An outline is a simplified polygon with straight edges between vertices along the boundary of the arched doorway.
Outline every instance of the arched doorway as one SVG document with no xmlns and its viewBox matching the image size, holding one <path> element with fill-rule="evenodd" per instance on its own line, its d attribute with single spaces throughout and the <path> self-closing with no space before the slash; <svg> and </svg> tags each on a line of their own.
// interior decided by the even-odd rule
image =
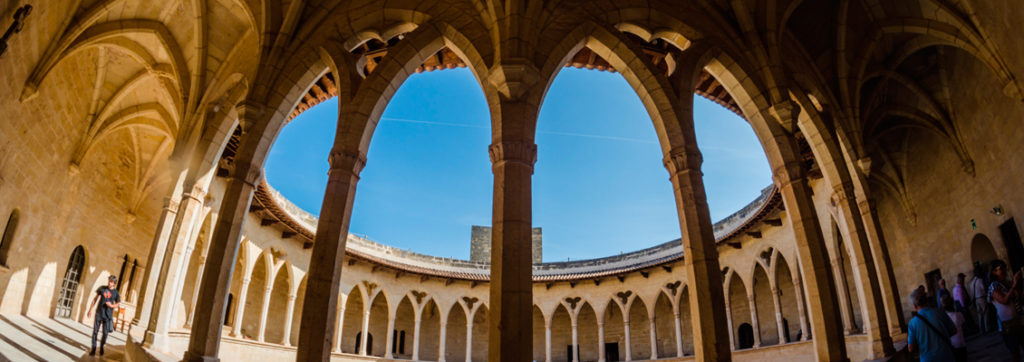
<svg viewBox="0 0 1024 362">
<path fill-rule="evenodd" d="M 974 236 L 971 243 L 971 253 L 972 265 L 980 265 L 984 266 L 993 260 L 999 258 L 990 240 L 986 235 L 979 233 Z"/>
<path fill-rule="evenodd" d="M 739 326 L 738 331 L 738 349 L 745 349 L 752 348 L 754 344 L 754 340 L 753 329 L 752 325 L 748 323 L 744 323 Z"/>
<path fill-rule="evenodd" d="M 62 282 L 62 286 L 58 296 L 58 301 L 55 313 L 55 317 L 66 318 L 70 318 L 72 313 L 74 302 L 80 282 L 85 260 L 85 256 L 84 249 L 79 245 L 73 251 L 69 259 L 64 277 Z"/>
</svg>

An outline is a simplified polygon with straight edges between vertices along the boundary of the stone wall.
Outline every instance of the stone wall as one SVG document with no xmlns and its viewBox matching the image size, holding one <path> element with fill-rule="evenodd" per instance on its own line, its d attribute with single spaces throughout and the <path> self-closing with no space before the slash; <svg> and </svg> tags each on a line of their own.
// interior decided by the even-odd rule
<svg viewBox="0 0 1024 362">
<path fill-rule="evenodd" d="M 492 227 L 473 225 L 471 230 L 470 249 L 470 261 L 484 263 L 490 263 L 491 259 L 491 243 Z M 543 241 L 542 228 L 536 227 L 532 229 L 532 256 L 533 264 L 541 264 L 543 261 Z"/>
</svg>

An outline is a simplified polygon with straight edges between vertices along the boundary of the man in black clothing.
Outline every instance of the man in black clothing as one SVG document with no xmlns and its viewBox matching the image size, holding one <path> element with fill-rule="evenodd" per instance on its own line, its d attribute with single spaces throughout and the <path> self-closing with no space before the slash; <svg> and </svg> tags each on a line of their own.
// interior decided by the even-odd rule
<svg viewBox="0 0 1024 362">
<path fill-rule="evenodd" d="M 118 306 L 120 299 L 118 291 L 116 290 L 117 280 L 115 276 L 108 277 L 108 284 L 97 289 L 96 295 L 89 308 L 88 316 L 91 316 L 93 309 L 98 301 L 102 302 L 96 310 L 96 314 L 92 336 L 90 355 L 95 355 L 97 334 L 102 328 L 102 336 L 100 342 L 100 355 L 104 355 L 104 347 L 108 334 L 113 331 L 113 325 L 114 311 Z"/>
</svg>

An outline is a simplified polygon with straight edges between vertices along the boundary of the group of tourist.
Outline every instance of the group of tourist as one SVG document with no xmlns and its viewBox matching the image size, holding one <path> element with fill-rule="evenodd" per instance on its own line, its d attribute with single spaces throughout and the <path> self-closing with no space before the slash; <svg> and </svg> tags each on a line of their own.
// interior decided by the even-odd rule
<svg viewBox="0 0 1024 362">
<path fill-rule="evenodd" d="M 1017 308 L 1024 307 L 1024 268 L 1011 275 L 1006 263 L 1001 260 L 995 260 L 990 263 L 987 273 L 984 265 L 976 265 L 973 277 L 969 284 L 965 284 L 965 275 L 960 273 L 951 293 L 947 288 L 945 280 L 939 280 L 936 292 L 931 296 L 922 284 L 910 293 L 910 298 L 914 309 L 908 330 L 908 348 L 911 353 L 918 353 L 921 361 L 968 361 L 964 328 L 978 334 L 986 334 L 998 329 L 1013 361 L 1021 361 L 1021 349 L 1024 345 L 1024 326 Z"/>
</svg>

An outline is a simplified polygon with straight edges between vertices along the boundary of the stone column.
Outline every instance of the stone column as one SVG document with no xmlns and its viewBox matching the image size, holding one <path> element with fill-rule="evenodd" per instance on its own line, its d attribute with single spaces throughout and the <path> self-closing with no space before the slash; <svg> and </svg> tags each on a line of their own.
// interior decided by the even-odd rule
<svg viewBox="0 0 1024 362">
<path fill-rule="evenodd" d="M 395 318 L 396 312 L 391 312 L 389 315 L 386 333 L 385 355 L 385 359 L 393 359 L 393 351 L 395 341 L 394 340 L 394 330 Z"/>
<path fill-rule="evenodd" d="M 632 361 L 631 350 L 631 343 L 630 324 L 629 319 L 624 319 L 624 325 L 623 323 L 624 331 L 624 336 L 625 358 L 626 362 Z"/>
<path fill-rule="evenodd" d="M 202 213 L 202 205 L 200 205 L 194 213 L 191 224 L 188 228 L 187 234 L 180 241 L 185 247 L 184 253 L 180 261 L 174 274 L 173 288 L 172 305 L 176 305 L 181 298 L 192 254 L 199 241 L 193 237 L 199 232 L 202 225 L 201 215 Z M 177 308 L 172 307 L 168 316 L 168 321 L 173 323 L 176 319 Z M 202 198 L 206 193 L 194 189 L 195 197 Z M 186 315 L 186 324 L 188 318 Z"/>
<path fill-rule="evenodd" d="M 165 198 L 162 210 L 158 220 L 157 228 L 150 248 L 147 261 L 148 265 L 145 269 L 137 302 L 138 308 L 131 324 L 143 327 L 138 329 L 142 334 L 140 339 L 144 339 L 144 332 L 148 325 L 153 304 L 153 297 L 156 287 L 156 282 L 159 277 L 163 262 L 163 257 L 166 253 L 167 243 L 178 212 L 180 201 L 180 192 L 172 191 L 173 197 Z"/>
<path fill-rule="evenodd" d="M 446 321 L 443 317 L 440 323 L 439 334 L 439 349 L 438 353 L 439 355 L 438 362 L 446 362 L 445 354 L 446 356 Z"/>
<path fill-rule="evenodd" d="M 466 361 L 468 362 L 472 361 L 472 340 L 473 318 L 472 313 L 467 317 L 466 346 Z"/>
<path fill-rule="evenodd" d="M 340 303 L 339 302 L 340 306 L 338 314 L 336 327 L 337 333 L 335 333 L 335 345 L 333 351 L 335 353 L 342 353 L 342 335 L 344 319 L 345 310 L 344 303 Z"/>
<path fill-rule="evenodd" d="M 731 361 L 731 348 L 726 342 L 731 336 L 731 329 L 726 329 L 727 316 L 721 269 L 718 259 L 718 253 L 701 170 L 702 156 L 697 146 L 693 115 L 693 95 L 704 67 L 703 52 L 699 43 L 678 54 L 676 70 L 668 81 L 672 86 L 676 99 L 662 110 L 664 121 L 675 124 L 679 134 L 674 136 L 664 155 L 663 161 L 672 183 L 678 214 L 685 257 L 683 266 L 688 277 L 686 283 L 691 290 L 701 291 L 688 293 L 696 361 Z"/>
<path fill-rule="evenodd" d="M 859 333 L 860 331 L 856 323 L 854 311 L 848 287 L 843 259 L 840 253 L 843 246 L 840 242 L 836 246 L 835 256 L 831 261 L 836 277 L 836 284 L 839 300 L 841 315 L 845 328 L 844 330 L 847 335 Z"/>
<path fill-rule="evenodd" d="M 209 252 L 199 293 L 189 347 L 184 356 L 184 361 L 217 361 L 225 310 L 226 297 L 229 291 L 232 275 L 241 238 L 241 234 L 249 208 L 256 182 L 259 178 L 260 167 L 236 160 L 235 169 L 227 184 L 219 215 L 209 247 Z M 240 304 L 238 308 L 244 308 L 244 304 Z"/>
<path fill-rule="evenodd" d="M 533 303 L 532 286 L 532 175 L 537 153 L 531 136 L 521 135 L 517 140 L 515 135 L 504 135 L 489 147 L 494 177 L 490 292 L 489 361 L 526 361 L 532 359 L 532 307 Z M 537 114 L 538 106 L 518 103 L 502 104 L 502 121 L 514 124 L 534 124 Z"/>
<path fill-rule="evenodd" d="M 159 276 L 155 281 L 155 286 L 150 314 L 143 345 L 160 351 L 168 351 L 168 345 L 167 334 L 171 327 L 171 318 L 175 304 L 177 294 L 175 289 L 182 263 L 188 263 L 184 257 L 186 246 L 188 242 L 189 233 L 198 216 L 202 203 L 202 194 L 196 190 L 189 193 L 184 193 L 170 233 L 161 265 Z"/>
<path fill-rule="evenodd" d="M 817 217 L 803 163 L 799 156 L 794 137 L 788 134 L 778 136 L 776 140 L 783 152 L 788 154 L 782 165 L 773 171 L 773 176 L 782 196 L 788 217 L 794 233 L 800 264 L 804 273 L 803 280 L 807 281 L 806 285 L 810 310 L 816 357 L 819 361 L 847 361 L 845 341 L 842 331 L 842 321 L 838 307 L 837 294 L 831 269 L 828 264 L 828 254 Z M 782 114 L 783 109 L 775 111 Z"/>
<path fill-rule="evenodd" d="M 798 272 L 796 278 L 794 278 L 794 284 L 796 295 L 798 312 L 801 331 L 801 336 L 800 341 L 806 341 L 810 339 L 811 330 L 810 330 L 805 307 L 806 300 L 805 299 L 803 285 L 801 277 L 802 272 Z"/>
<path fill-rule="evenodd" d="M 349 225 L 356 188 L 360 173 L 366 161 L 365 156 L 359 150 L 345 147 L 358 147 L 358 145 L 343 145 L 336 139 L 334 148 L 328 158 L 330 166 L 329 176 L 313 246 L 307 277 L 297 355 L 297 361 L 329 360 L 340 285 Z M 367 305 L 372 304 L 372 298 L 363 303 Z M 368 339 L 364 329 L 363 340 Z M 366 117 L 360 115 L 343 117 Z"/>
<path fill-rule="evenodd" d="M 370 315 L 370 309 L 369 304 L 364 302 L 364 315 L 362 323 L 361 341 L 359 350 L 358 354 L 363 356 L 367 355 L 368 336 L 369 323 Z"/>
<path fill-rule="evenodd" d="M 291 346 L 290 339 L 293 326 L 294 311 L 295 307 L 295 303 L 297 296 L 290 293 L 288 297 L 288 302 L 287 302 L 284 328 L 284 334 L 282 339 L 281 344 L 285 346 Z"/>
<path fill-rule="evenodd" d="M 604 322 L 600 322 L 598 325 L 598 362 L 605 362 L 606 360 L 605 349 Z"/>
<path fill-rule="evenodd" d="M 785 334 L 785 329 L 783 321 L 784 317 L 783 316 L 780 298 L 779 295 L 779 289 L 773 286 L 772 291 L 773 305 L 775 310 L 776 322 L 777 333 L 779 340 L 779 344 L 787 343 L 788 335 Z"/>
<path fill-rule="evenodd" d="M 235 313 L 232 323 L 232 330 L 230 336 L 233 337 L 240 338 L 241 336 L 242 319 L 244 315 L 245 304 L 247 300 L 247 292 L 251 279 L 247 274 L 241 281 L 239 296 L 236 306 Z"/>
<path fill-rule="evenodd" d="M 579 353 L 578 326 L 578 322 L 574 319 L 571 324 L 572 332 L 572 344 L 571 348 L 572 354 L 572 362 L 579 362 Z"/>
<path fill-rule="evenodd" d="M 856 198 L 859 211 L 873 255 L 880 285 L 890 333 L 905 333 L 907 328 L 903 315 L 903 311 L 893 269 L 892 263 L 888 250 L 872 200 L 865 195 L 858 194 Z"/>
<path fill-rule="evenodd" d="M 684 357 L 682 338 L 681 318 L 678 308 L 674 315 L 675 336 L 675 340 L 677 351 L 677 357 Z"/>
<path fill-rule="evenodd" d="M 653 360 L 658 358 L 657 333 L 656 328 L 656 321 L 655 317 L 652 313 L 649 319 L 650 325 L 650 333 L 651 355 L 651 359 Z"/>
<path fill-rule="evenodd" d="M 190 298 L 190 306 L 184 327 L 185 330 L 190 330 L 193 322 L 198 295 L 199 288 L 196 285 L 193 289 L 192 294 Z M 199 261 L 198 269 L 196 277 L 196 281 L 202 280 L 203 274 L 203 270 L 205 266 L 207 256 L 206 247 L 201 253 Z"/>
<path fill-rule="evenodd" d="M 729 343 L 731 349 L 737 349 L 738 345 L 735 340 L 736 331 L 733 327 L 732 314 L 731 302 L 731 298 L 727 299 L 725 307 L 729 311 L 727 314 L 727 326 L 729 333 L 728 337 Z"/>
<path fill-rule="evenodd" d="M 422 311 L 417 311 L 415 315 L 413 334 L 413 351 L 411 359 L 415 361 L 419 360 L 420 333 L 422 318 Z"/>
<path fill-rule="evenodd" d="M 756 301 L 752 294 L 748 296 L 748 303 L 751 316 L 751 321 L 753 332 L 754 343 L 753 347 L 758 349 L 761 345 L 759 319 L 757 306 Z"/>
<path fill-rule="evenodd" d="M 551 320 L 545 318 L 545 362 L 552 362 L 552 356 L 551 333 Z"/>
<path fill-rule="evenodd" d="M 270 299 L 272 295 L 272 286 L 271 288 L 272 281 L 268 280 L 261 306 L 261 312 L 259 320 L 258 329 L 258 335 L 257 340 L 260 342 L 265 342 L 265 337 L 264 339 L 265 334 L 266 324 L 269 312 Z"/>
</svg>

